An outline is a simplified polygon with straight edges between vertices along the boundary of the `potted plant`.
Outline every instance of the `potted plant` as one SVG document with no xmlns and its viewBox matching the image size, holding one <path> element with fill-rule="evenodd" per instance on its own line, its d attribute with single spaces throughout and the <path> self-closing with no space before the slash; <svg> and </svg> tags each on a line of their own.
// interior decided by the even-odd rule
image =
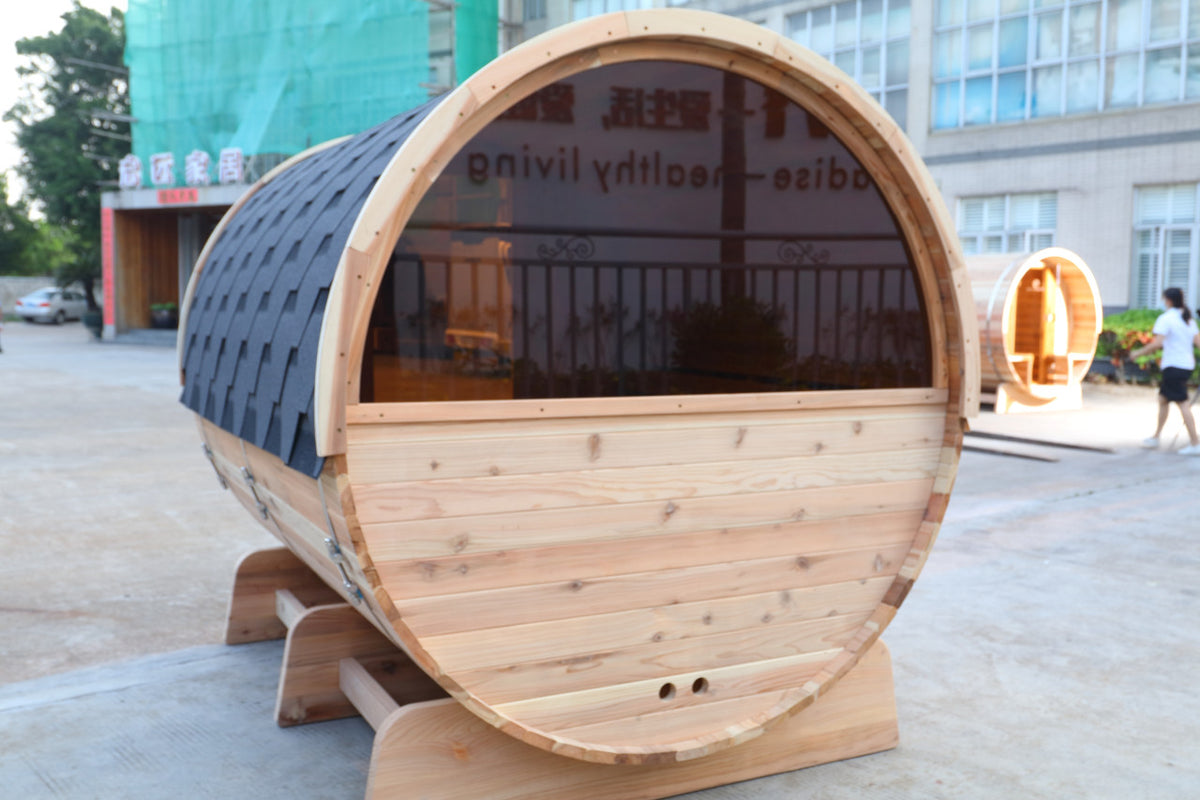
<svg viewBox="0 0 1200 800">
<path fill-rule="evenodd" d="M 176 303 L 172 302 L 165 303 L 156 303 L 151 305 L 151 315 L 152 327 L 159 329 L 173 329 L 178 327 L 178 307 Z"/>
</svg>

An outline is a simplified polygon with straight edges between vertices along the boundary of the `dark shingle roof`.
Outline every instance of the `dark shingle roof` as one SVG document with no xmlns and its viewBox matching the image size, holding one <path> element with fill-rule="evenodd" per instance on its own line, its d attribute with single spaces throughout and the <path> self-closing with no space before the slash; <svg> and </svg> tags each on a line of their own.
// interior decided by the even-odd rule
<svg viewBox="0 0 1200 800">
<path fill-rule="evenodd" d="M 180 402 L 225 430 L 283 459 L 290 467 L 315 477 L 320 474 L 324 460 L 316 454 L 313 424 L 313 403 L 317 348 L 326 300 L 340 257 L 363 203 L 395 152 L 439 101 L 435 100 L 294 164 L 252 195 L 221 232 L 199 277 L 187 318 L 183 347 L 184 386 Z"/>
</svg>

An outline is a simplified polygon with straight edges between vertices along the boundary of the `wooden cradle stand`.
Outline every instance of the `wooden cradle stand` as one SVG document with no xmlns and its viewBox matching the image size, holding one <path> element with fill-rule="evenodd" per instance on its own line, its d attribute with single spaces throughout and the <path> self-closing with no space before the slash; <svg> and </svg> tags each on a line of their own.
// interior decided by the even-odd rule
<svg viewBox="0 0 1200 800">
<path fill-rule="evenodd" d="M 683 762 L 631 765 L 595 764 L 557 755 L 524 743 L 491 726 L 453 700 L 400 650 L 285 547 L 252 552 L 238 567 L 229 612 L 226 643 L 237 644 L 287 637 L 276 704 L 276 720 L 282 727 L 361 715 L 375 731 L 366 796 L 370 800 L 400 798 L 450 800 L 533 800 L 582 796 L 592 800 L 651 800 L 879 752 L 897 746 L 898 734 L 891 663 L 887 647 L 878 640 L 845 677 L 826 695 L 802 711 L 777 723 L 757 738 L 705 757 Z"/>
</svg>

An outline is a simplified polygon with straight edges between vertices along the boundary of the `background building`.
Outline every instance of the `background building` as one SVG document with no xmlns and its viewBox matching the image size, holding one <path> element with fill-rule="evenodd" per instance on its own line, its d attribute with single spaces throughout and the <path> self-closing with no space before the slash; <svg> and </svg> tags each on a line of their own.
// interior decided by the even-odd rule
<svg viewBox="0 0 1200 800">
<path fill-rule="evenodd" d="M 812 48 L 858 80 L 905 129 L 942 190 L 967 252 L 1023 251 L 1055 243 L 1079 251 L 1095 273 L 1107 311 L 1157 304 L 1163 286 L 1181 286 L 1194 301 L 1200 292 L 1200 0 L 847 0 L 833 4 L 816 0 L 695 0 L 679 3 L 656 0 L 509 0 L 505 17 L 520 24 L 507 29 L 510 45 L 557 24 L 610 11 L 666 5 L 712 10 L 756 22 Z"/>
<path fill-rule="evenodd" d="M 106 192 L 102 205 L 106 336 L 111 336 L 151 326 L 151 306 L 180 302 L 196 257 L 222 215 L 254 181 L 291 156 L 330 139 L 359 132 L 415 106 L 491 60 L 497 54 L 497 8 L 494 0 L 461 0 L 455 6 L 430 0 L 382 0 L 365 4 L 352 0 L 208 0 L 203 3 L 179 3 L 168 0 L 130 0 L 126 21 L 126 63 L 130 72 L 132 152 L 121 164 L 121 191 Z"/>
</svg>

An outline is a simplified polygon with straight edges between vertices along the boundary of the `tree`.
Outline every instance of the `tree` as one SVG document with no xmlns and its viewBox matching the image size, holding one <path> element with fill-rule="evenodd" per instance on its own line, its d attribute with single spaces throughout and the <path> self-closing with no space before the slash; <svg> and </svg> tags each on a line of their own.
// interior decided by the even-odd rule
<svg viewBox="0 0 1200 800">
<path fill-rule="evenodd" d="M 6 113 L 4 119 L 17 122 L 17 142 L 25 156 L 17 169 L 50 225 L 59 228 L 73 247 L 55 276 L 61 285 L 82 282 L 90 307 L 95 308 L 92 290 L 101 268 L 100 227 L 100 195 L 103 183 L 113 175 L 120 157 L 129 150 L 128 99 L 127 74 L 123 68 L 124 14 L 113 8 L 107 17 L 74 1 L 73 9 L 62 16 L 64 26 L 59 32 L 17 41 L 18 54 L 30 57 L 30 64 L 19 68 L 29 96 Z"/>
<path fill-rule="evenodd" d="M 30 249 L 37 235 L 35 223 L 30 220 L 25 202 L 19 201 L 14 204 L 9 202 L 7 194 L 7 183 L 4 174 L 0 172 L 0 274 L 18 275 L 36 273 L 35 264 L 30 256 Z"/>
</svg>

